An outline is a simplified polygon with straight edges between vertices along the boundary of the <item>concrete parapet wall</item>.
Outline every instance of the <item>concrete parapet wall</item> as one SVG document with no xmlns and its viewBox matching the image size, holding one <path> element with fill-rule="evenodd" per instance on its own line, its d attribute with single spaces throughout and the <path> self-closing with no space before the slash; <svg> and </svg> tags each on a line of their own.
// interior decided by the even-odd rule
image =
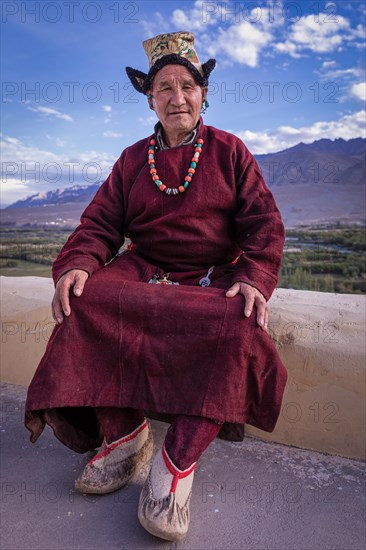
<svg viewBox="0 0 366 550">
<path fill-rule="evenodd" d="M 366 459 L 365 428 L 366 415 L 365 404 L 366 383 L 365 346 L 365 296 L 351 295 L 281 289 L 277 289 L 270 302 L 270 332 L 276 343 L 280 355 L 289 373 L 289 377 L 284 396 L 280 417 L 273 433 L 268 434 L 250 426 L 246 426 L 246 433 L 282 443 L 343 456 L 362 459 Z"/>
<path fill-rule="evenodd" d="M 289 374 L 280 417 L 274 433 L 270 434 L 246 425 L 246 433 L 261 438 L 295 446 L 358 459 L 366 459 L 365 438 L 365 395 L 366 391 L 365 362 L 365 300 L 363 296 L 277 289 L 270 302 L 270 322 L 269 329 Z M 53 327 L 50 305 L 53 293 L 52 279 L 33 277 L 1 277 L 1 312 L 2 334 L 1 359 L 1 379 L 7 382 L 24 385 L 28 385 L 46 346 Z"/>
</svg>

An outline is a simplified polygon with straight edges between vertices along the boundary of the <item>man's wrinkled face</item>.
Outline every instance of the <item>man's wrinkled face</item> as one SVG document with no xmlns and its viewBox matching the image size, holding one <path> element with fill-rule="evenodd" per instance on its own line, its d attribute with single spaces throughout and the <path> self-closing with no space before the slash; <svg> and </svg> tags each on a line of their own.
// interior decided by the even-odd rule
<svg viewBox="0 0 366 550">
<path fill-rule="evenodd" d="M 168 137 L 171 136 L 189 133 L 196 125 L 199 119 L 202 105 L 203 91 L 190 72 L 186 67 L 179 65 L 167 65 L 156 73 L 153 83 L 153 89 L 149 92 L 153 95 L 152 104 L 154 109 Z"/>
</svg>

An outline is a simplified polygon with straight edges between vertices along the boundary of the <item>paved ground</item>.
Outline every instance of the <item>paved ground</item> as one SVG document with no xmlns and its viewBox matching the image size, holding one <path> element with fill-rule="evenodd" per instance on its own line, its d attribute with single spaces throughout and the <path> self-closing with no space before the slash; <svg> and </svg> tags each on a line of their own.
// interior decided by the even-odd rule
<svg viewBox="0 0 366 550">
<path fill-rule="evenodd" d="M 25 391 L 23 387 L 4 384 L 2 388 L 1 427 L 1 468 L 2 472 L 1 493 L 1 550 L 21 549 L 32 550 L 76 550 L 159 549 L 262 550 L 312 550 L 329 549 L 346 550 L 366 548 L 364 487 L 365 465 L 360 462 L 261 441 L 248 437 L 240 444 L 215 441 L 200 462 L 195 479 L 191 509 L 192 517 L 189 535 L 182 544 L 167 543 L 151 536 L 140 527 L 136 514 L 142 478 L 124 490 L 113 494 L 99 497 L 80 495 L 73 490 L 73 481 L 90 457 L 75 454 L 60 444 L 48 429 L 34 446 L 29 441 L 28 433 L 23 426 L 23 416 Z M 164 423 L 152 422 L 156 446 L 161 444 L 166 428 Z"/>
</svg>

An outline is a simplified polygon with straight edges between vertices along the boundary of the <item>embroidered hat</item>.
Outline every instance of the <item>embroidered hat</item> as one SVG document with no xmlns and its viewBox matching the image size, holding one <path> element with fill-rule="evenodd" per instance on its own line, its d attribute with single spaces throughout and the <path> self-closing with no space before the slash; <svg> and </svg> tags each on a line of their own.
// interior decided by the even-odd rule
<svg viewBox="0 0 366 550">
<path fill-rule="evenodd" d="M 151 82 L 158 71 L 166 65 L 171 64 L 179 64 L 184 66 L 189 69 L 200 86 L 207 86 L 209 76 L 216 64 L 216 59 L 210 59 L 205 63 L 201 64 L 194 47 L 194 35 L 189 32 L 182 31 L 178 32 L 162 34 L 143 42 L 143 46 L 147 55 L 149 62 L 149 71 L 147 74 L 130 67 L 126 67 L 127 74 L 133 86 L 138 92 L 146 94 L 147 90 L 151 87 Z"/>
</svg>

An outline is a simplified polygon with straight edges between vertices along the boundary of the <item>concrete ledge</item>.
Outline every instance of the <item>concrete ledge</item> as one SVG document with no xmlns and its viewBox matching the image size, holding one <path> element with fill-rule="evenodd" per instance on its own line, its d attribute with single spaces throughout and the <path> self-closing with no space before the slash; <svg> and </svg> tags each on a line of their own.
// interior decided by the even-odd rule
<svg viewBox="0 0 366 550">
<path fill-rule="evenodd" d="M 365 459 L 365 392 L 365 297 L 357 295 L 347 295 L 277 289 L 271 300 L 270 333 L 276 343 L 281 357 L 288 370 L 289 376 L 280 417 L 274 432 L 270 434 L 246 425 L 246 433 L 267 440 L 352 458 Z M 50 305 L 53 293 L 52 279 L 33 277 L 14 278 L 1 277 L 1 320 L 2 326 L 1 379 L 6 382 L 27 386 L 45 349 L 53 327 Z"/>
<path fill-rule="evenodd" d="M 245 427 L 247 433 L 269 440 L 347 457 L 366 459 L 365 430 L 365 395 L 366 391 L 365 376 L 365 296 L 278 289 L 271 298 L 270 330 L 289 375 L 279 420 L 273 433 L 267 434 L 250 426 Z"/>
</svg>

